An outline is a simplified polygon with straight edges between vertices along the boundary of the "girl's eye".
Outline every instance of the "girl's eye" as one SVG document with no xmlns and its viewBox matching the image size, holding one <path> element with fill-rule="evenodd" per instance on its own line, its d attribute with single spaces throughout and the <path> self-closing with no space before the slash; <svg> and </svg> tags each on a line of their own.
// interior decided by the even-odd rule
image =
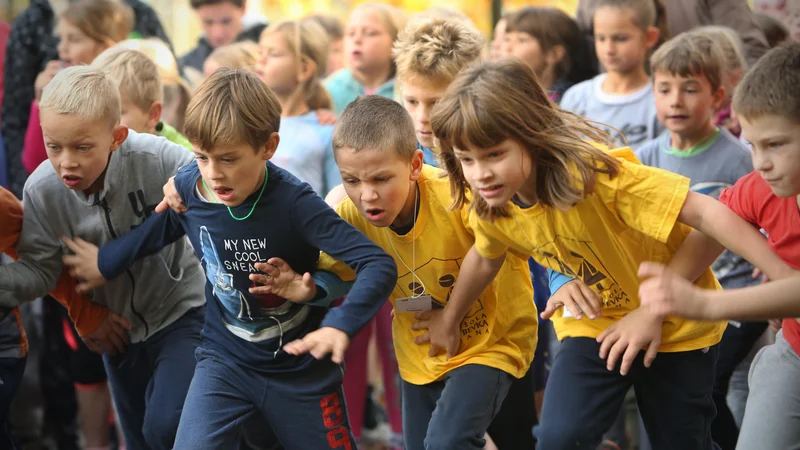
<svg viewBox="0 0 800 450">
<path fill-rule="evenodd" d="M 359 180 L 351 179 L 345 179 L 344 182 L 349 185 L 355 185 L 358 181 Z"/>
<path fill-rule="evenodd" d="M 78 146 L 77 149 L 81 152 L 85 152 L 89 150 L 91 148 L 88 146 Z"/>
</svg>

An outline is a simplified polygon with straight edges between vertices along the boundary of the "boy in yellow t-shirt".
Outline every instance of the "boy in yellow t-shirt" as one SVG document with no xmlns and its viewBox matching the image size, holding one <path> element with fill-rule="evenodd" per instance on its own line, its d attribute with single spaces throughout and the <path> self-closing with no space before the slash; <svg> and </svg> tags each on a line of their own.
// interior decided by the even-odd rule
<svg viewBox="0 0 800 450">
<path fill-rule="evenodd" d="M 357 99 L 344 110 L 334 133 L 334 150 L 348 196 L 336 207 L 339 214 L 394 257 L 399 269 L 397 283 L 390 299 L 395 307 L 393 326 L 394 344 L 402 380 L 404 445 L 409 450 L 438 449 L 483 449 L 486 429 L 499 408 L 513 380 L 525 375 L 532 361 L 536 343 L 537 319 L 527 262 L 515 256 L 501 254 L 492 259 L 477 258 L 479 265 L 499 270 L 498 275 L 483 293 L 460 290 L 456 281 L 476 268 L 461 264 L 475 242 L 466 209 L 449 210 L 450 194 L 448 182 L 438 169 L 423 164 L 423 152 L 417 149 L 412 120 L 400 104 L 378 96 Z M 270 292 L 287 288 L 288 282 L 311 287 L 309 280 L 293 273 L 282 261 L 271 260 L 258 268 L 271 276 L 250 276 Z M 429 339 L 425 326 L 432 333 L 455 330 L 457 354 L 446 357 L 427 345 L 417 345 Z M 317 268 L 335 273 L 343 279 L 353 279 L 353 270 L 323 253 Z M 281 296 L 298 301 L 310 298 L 313 288 L 302 294 L 281 291 Z M 468 309 L 457 309 L 451 305 L 467 305 Z M 421 326 L 414 324 L 421 317 Z M 459 296 L 462 300 L 449 303 Z"/>
</svg>

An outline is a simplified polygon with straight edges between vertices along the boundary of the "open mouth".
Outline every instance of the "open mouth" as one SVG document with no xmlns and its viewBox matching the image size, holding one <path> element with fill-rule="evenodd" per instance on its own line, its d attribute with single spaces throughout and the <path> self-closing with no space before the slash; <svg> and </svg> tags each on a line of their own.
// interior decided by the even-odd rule
<svg viewBox="0 0 800 450">
<path fill-rule="evenodd" d="M 62 178 L 63 181 L 68 187 L 73 188 L 77 186 L 81 183 L 82 179 L 83 178 L 76 175 L 71 175 L 67 174 L 69 175 L 63 175 Z"/>
<path fill-rule="evenodd" d="M 233 198 L 234 192 L 232 188 L 224 187 L 216 187 L 213 189 L 218 198 L 222 201 L 229 201 Z"/>
<path fill-rule="evenodd" d="M 485 198 L 490 198 L 498 196 L 502 192 L 503 186 L 502 184 L 496 184 L 498 185 L 493 185 L 485 187 L 479 189 L 481 196 Z"/>
<path fill-rule="evenodd" d="M 374 208 L 370 208 L 365 210 L 365 213 L 368 220 L 373 221 L 378 221 L 384 217 L 385 215 L 385 210 Z"/>
</svg>

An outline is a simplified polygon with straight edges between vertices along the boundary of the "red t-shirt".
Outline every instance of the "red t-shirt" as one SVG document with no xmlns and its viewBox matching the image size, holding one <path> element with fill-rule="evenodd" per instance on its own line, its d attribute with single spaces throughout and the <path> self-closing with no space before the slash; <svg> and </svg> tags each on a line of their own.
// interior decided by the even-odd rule
<svg viewBox="0 0 800 450">
<path fill-rule="evenodd" d="M 732 188 L 725 189 L 720 197 L 720 201 L 724 203 L 741 217 L 758 227 L 764 229 L 768 234 L 768 243 L 773 252 L 794 269 L 800 269 L 800 211 L 797 198 L 780 198 L 773 193 L 769 186 L 757 172 L 753 172 L 741 178 Z M 800 355 L 800 324 L 794 319 L 784 319 L 783 324 L 783 331 L 784 337 L 798 355 Z"/>
</svg>

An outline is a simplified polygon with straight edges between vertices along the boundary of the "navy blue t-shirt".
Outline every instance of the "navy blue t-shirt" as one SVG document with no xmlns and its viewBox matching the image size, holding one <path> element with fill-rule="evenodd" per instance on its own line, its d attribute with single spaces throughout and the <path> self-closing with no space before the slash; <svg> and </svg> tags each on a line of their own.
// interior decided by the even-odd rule
<svg viewBox="0 0 800 450">
<path fill-rule="evenodd" d="M 201 175 L 196 161 L 178 171 L 174 184 L 188 210 L 182 216 L 171 211 L 153 216 L 131 232 L 101 247 L 98 259 L 100 269 L 106 279 L 113 278 L 135 260 L 152 253 L 185 235 L 189 238 L 206 272 L 207 317 L 203 332 L 203 348 L 220 353 L 242 365 L 261 371 L 282 371 L 303 369 L 313 358 L 308 355 L 296 357 L 279 350 L 281 346 L 322 326 L 329 326 L 345 331 L 351 338 L 375 315 L 390 294 L 397 276 L 394 260 L 356 229 L 342 219 L 306 184 L 271 163 L 267 163 L 268 180 L 262 196 L 250 217 L 245 220 L 234 220 L 225 205 L 206 202 L 198 197 L 195 190 Z M 316 268 L 320 249 L 349 265 L 359 275 L 344 304 L 333 309 L 293 303 L 275 295 L 256 296 L 247 291 L 253 284 L 248 275 L 257 272 L 253 264 L 275 257 L 283 258 L 297 273 L 313 272 Z M 236 217 L 245 217 L 258 197 L 260 188 L 232 211 Z"/>
</svg>

